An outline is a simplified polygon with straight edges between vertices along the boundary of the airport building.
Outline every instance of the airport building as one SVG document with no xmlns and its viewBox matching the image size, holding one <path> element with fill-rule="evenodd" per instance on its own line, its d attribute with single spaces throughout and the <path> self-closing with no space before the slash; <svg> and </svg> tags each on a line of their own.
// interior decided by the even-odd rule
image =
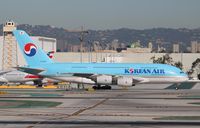
<svg viewBox="0 0 200 128">
<path fill-rule="evenodd" d="M 45 37 L 37 36 L 33 36 L 31 37 L 34 41 L 38 42 L 38 45 L 46 52 L 52 51 L 56 51 L 56 39 L 54 38 Z"/>
</svg>

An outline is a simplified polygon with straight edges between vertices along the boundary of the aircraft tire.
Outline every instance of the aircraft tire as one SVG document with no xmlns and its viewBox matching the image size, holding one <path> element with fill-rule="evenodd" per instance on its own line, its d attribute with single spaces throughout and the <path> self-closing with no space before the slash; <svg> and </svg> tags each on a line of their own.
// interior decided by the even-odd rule
<svg viewBox="0 0 200 128">
<path fill-rule="evenodd" d="M 91 87 L 95 90 L 97 89 L 97 86 L 95 86 Z"/>
<path fill-rule="evenodd" d="M 103 89 L 110 90 L 111 90 L 111 86 L 105 85 L 107 86 L 103 86 Z"/>
<path fill-rule="evenodd" d="M 106 86 L 102 86 L 98 85 L 99 86 L 93 86 L 93 89 L 96 90 L 111 90 L 111 86 L 105 85 Z"/>
</svg>

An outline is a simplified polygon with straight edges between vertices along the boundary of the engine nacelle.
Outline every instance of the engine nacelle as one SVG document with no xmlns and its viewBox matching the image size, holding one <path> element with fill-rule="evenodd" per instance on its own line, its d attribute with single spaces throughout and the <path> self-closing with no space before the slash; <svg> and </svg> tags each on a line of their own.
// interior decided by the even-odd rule
<svg viewBox="0 0 200 128">
<path fill-rule="evenodd" d="M 97 76 L 95 82 L 98 84 L 108 85 L 112 84 L 112 76 L 102 75 L 101 76 Z"/>
<path fill-rule="evenodd" d="M 100 76 L 96 76 L 92 78 L 96 83 L 96 84 L 107 85 L 116 85 L 130 87 L 128 86 L 133 86 L 135 85 L 133 80 L 132 77 L 120 76 L 122 77 L 115 77 L 107 75 L 98 75 Z"/>
<path fill-rule="evenodd" d="M 130 77 L 118 77 L 117 80 L 117 85 L 122 86 L 128 86 L 126 87 L 130 86 L 134 86 L 133 79 Z"/>
</svg>

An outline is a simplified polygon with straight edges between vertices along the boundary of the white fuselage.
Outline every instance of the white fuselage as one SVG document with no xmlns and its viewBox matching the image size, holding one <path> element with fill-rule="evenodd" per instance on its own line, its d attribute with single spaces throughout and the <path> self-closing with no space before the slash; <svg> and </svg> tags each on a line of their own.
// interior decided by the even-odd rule
<svg viewBox="0 0 200 128">
<path fill-rule="evenodd" d="M 7 83 L 17 83 L 31 81 L 42 79 L 40 77 L 26 73 L 19 71 L 15 70 L 4 74 L 0 76 L 0 82 Z"/>
</svg>

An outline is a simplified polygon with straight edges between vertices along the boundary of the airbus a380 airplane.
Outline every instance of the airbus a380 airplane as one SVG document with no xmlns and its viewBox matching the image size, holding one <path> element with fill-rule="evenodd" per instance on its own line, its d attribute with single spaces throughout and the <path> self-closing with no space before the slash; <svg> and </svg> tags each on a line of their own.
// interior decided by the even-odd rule
<svg viewBox="0 0 200 128">
<path fill-rule="evenodd" d="M 22 52 L 28 65 L 25 67 L 19 67 L 16 69 L 29 73 L 59 80 L 70 82 L 87 84 L 96 85 L 109 85 L 130 86 L 134 86 L 135 84 L 146 83 L 178 83 L 183 82 L 188 80 L 188 76 L 182 71 L 178 68 L 169 65 L 163 64 L 153 64 L 131 63 L 57 63 L 52 61 L 44 52 L 29 36 L 25 31 L 19 30 L 13 31 Z"/>
</svg>

